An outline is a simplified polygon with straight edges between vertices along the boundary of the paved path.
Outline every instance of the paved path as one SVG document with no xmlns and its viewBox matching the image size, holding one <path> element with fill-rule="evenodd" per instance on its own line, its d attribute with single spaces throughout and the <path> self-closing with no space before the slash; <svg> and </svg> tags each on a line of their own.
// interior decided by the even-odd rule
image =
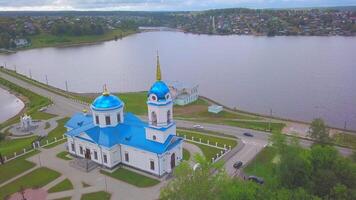
<svg viewBox="0 0 356 200">
<path fill-rule="evenodd" d="M 195 164 L 194 160 L 194 156 L 195 154 L 199 154 L 203 155 L 203 153 L 199 147 L 195 145 L 190 143 L 184 142 L 183 144 L 183 148 L 189 151 L 190 155 L 189 163 L 193 166 Z"/>
<path fill-rule="evenodd" d="M 53 193 L 49 194 L 48 199 L 53 199 L 65 197 L 74 195 L 72 199 L 80 199 L 80 195 L 88 192 L 105 191 L 107 186 L 107 191 L 112 194 L 112 199 L 125 199 L 136 200 L 143 199 L 141 200 L 149 199 L 147 200 L 157 199 L 159 195 L 160 188 L 167 183 L 164 181 L 157 185 L 152 187 L 146 188 L 140 188 L 112 178 L 102 175 L 99 168 L 94 170 L 89 173 L 83 172 L 69 166 L 69 161 L 67 161 L 57 158 L 56 155 L 58 153 L 65 150 L 64 143 L 50 149 L 41 149 L 41 153 L 27 159 L 39 165 L 39 160 L 41 160 L 41 166 L 44 166 L 50 168 L 59 172 L 71 181 L 74 187 L 74 190 L 67 191 L 58 193 Z M 89 183 L 92 187 L 83 188 L 81 182 Z M 53 186 L 52 183 L 47 187 Z M 60 180 L 56 180 L 56 182 L 60 182 Z"/>
</svg>

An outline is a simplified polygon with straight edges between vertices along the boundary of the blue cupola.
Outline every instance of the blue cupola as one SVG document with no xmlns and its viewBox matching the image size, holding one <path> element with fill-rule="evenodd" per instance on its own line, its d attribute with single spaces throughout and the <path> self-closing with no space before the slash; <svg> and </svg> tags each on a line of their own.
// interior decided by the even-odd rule
<svg viewBox="0 0 356 200">
<path fill-rule="evenodd" d="M 102 110 L 115 109 L 119 108 L 123 106 L 123 102 L 116 96 L 115 95 L 111 95 L 106 88 L 106 86 L 105 86 L 103 94 L 95 99 L 92 104 L 92 108 L 95 110 Z"/>
<path fill-rule="evenodd" d="M 159 80 L 153 84 L 148 93 L 148 96 L 152 94 L 156 95 L 158 99 L 158 101 L 167 100 L 167 94 L 171 93 L 170 92 L 169 88 L 163 81 Z"/>
</svg>

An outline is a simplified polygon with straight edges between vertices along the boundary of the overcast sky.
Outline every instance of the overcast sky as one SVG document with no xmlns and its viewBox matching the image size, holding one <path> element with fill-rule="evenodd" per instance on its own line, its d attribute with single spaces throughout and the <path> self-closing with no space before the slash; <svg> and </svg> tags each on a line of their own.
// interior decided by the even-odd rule
<svg viewBox="0 0 356 200">
<path fill-rule="evenodd" d="M 304 7 L 335 6 L 356 5 L 356 0 L 0 0 L 0 11 L 15 10 L 135 10 L 154 11 L 189 10 L 203 10 L 217 8 L 242 7 L 255 8 L 279 8 Z"/>
</svg>

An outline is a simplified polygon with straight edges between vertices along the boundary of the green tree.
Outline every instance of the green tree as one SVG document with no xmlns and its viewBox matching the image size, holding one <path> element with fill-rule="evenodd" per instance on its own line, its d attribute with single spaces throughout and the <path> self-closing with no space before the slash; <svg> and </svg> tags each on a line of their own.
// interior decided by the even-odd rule
<svg viewBox="0 0 356 200">
<path fill-rule="evenodd" d="M 192 200 L 198 200 L 202 199 L 209 200 L 213 200 L 217 199 L 218 195 L 222 190 L 222 182 L 226 179 L 226 175 L 222 169 L 222 164 L 218 163 L 212 164 L 208 161 L 202 155 L 196 154 L 194 158 L 201 165 L 198 169 L 194 171 L 191 167 L 188 162 L 183 162 L 175 169 L 174 174 L 175 178 L 164 188 L 161 191 L 160 195 L 160 199 L 181 200 L 191 199 Z M 215 174 L 211 172 L 216 171 Z"/>
<path fill-rule="evenodd" d="M 309 137 L 313 138 L 316 142 L 316 143 L 323 144 L 327 144 L 330 142 L 329 131 L 325 123 L 321 118 L 316 118 L 318 119 L 314 119 L 311 124 L 309 130 Z"/>
</svg>

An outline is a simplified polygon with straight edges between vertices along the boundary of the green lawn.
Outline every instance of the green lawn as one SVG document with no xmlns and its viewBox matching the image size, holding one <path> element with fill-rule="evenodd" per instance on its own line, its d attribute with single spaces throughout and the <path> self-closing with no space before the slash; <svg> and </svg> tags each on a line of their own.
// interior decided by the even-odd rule
<svg viewBox="0 0 356 200">
<path fill-rule="evenodd" d="M 55 115 L 48 113 L 38 111 L 36 112 L 35 112 L 32 114 L 31 115 L 32 118 L 38 120 L 47 120 L 55 117 L 58 115 Z"/>
<path fill-rule="evenodd" d="M 0 187 L 0 199 L 4 199 L 7 196 L 19 191 L 22 187 L 27 188 L 31 188 L 42 187 L 53 181 L 61 175 L 57 172 L 48 168 L 42 167 L 37 169 L 36 169 L 30 173 L 17 179 L 10 183 L 2 187 Z"/>
<path fill-rule="evenodd" d="M 270 184 L 274 182 L 276 178 L 274 170 L 275 170 L 276 164 L 273 163 L 273 159 L 275 159 L 276 155 L 276 150 L 272 147 L 266 147 L 244 168 L 244 172 L 249 175 L 255 175 L 261 177 L 263 177 L 266 182 Z"/>
<path fill-rule="evenodd" d="M 55 156 L 64 160 L 71 160 L 73 159 L 67 156 L 70 154 L 66 151 L 64 151 L 59 153 Z"/>
<path fill-rule="evenodd" d="M 32 152 L 14 160 L 8 162 L 3 165 L 0 165 L 0 184 L 24 172 L 34 167 L 36 165 L 35 164 L 26 160 L 25 159 L 39 153 L 39 151 L 34 151 Z"/>
<path fill-rule="evenodd" d="M 268 131 L 269 129 L 269 122 L 264 122 L 246 121 L 238 121 L 224 120 L 217 123 L 232 126 L 233 126 L 250 129 L 262 131 Z M 281 132 L 285 125 L 284 123 L 271 123 L 272 132 Z"/>
<path fill-rule="evenodd" d="M 103 174 L 114 178 L 139 187 L 148 187 L 153 186 L 159 183 L 161 181 L 142 175 L 127 169 L 123 168 L 120 168 L 111 173 L 101 170 L 100 172 Z"/>
<path fill-rule="evenodd" d="M 199 141 L 199 138 L 201 138 L 203 143 L 207 143 L 208 139 L 210 144 L 215 145 L 216 141 L 218 144 L 218 146 L 223 147 L 225 143 L 227 148 L 230 146 L 233 148 L 237 145 L 237 141 L 233 139 L 224 138 L 220 137 L 210 136 L 212 135 L 203 134 L 203 132 L 194 131 L 181 129 L 177 129 L 177 134 L 182 137 L 186 136 L 187 139 L 191 139 L 193 136 L 195 141 Z"/>
<path fill-rule="evenodd" d="M 216 158 L 216 157 L 219 152 L 219 154 L 221 153 L 221 149 L 216 148 L 200 144 L 191 142 L 188 142 L 199 147 L 203 153 L 205 157 L 208 161 L 212 161 L 212 158 Z"/>
<path fill-rule="evenodd" d="M 111 196 L 112 195 L 108 193 L 103 191 L 99 191 L 99 192 L 90 193 L 84 194 L 82 195 L 81 200 L 110 200 Z"/>
<path fill-rule="evenodd" d="M 116 37 L 114 36 L 122 37 L 135 33 L 135 31 L 133 30 L 128 30 L 117 29 L 110 31 L 102 35 L 94 35 L 72 36 L 66 36 L 68 35 L 58 36 L 44 33 L 33 36 L 31 36 L 31 41 L 32 45 L 28 48 L 37 48 L 50 47 L 57 46 L 70 45 L 86 43 L 100 42 L 101 41 L 112 40 Z"/>
<path fill-rule="evenodd" d="M 59 139 L 63 137 L 64 133 L 66 133 L 67 129 L 64 127 L 65 123 L 70 119 L 67 117 L 57 120 L 58 125 L 57 126 L 57 127 L 50 132 L 49 133 L 46 139 L 50 140 L 50 141 L 55 139 L 53 138 L 55 138 Z"/>
<path fill-rule="evenodd" d="M 33 137 L 18 139 L 4 140 L 0 142 L 0 152 L 3 156 L 12 157 L 14 156 L 14 152 L 17 152 L 17 154 L 23 153 L 23 149 L 25 148 L 28 150 L 32 148 L 32 142 L 38 137 L 34 136 L 31 136 Z"/>
<path fill-rule="evenodd" d="M 188 161 L 189 160 L 191 156 L 189 151 L 184 148 L 183 149 L 183 160 Z"/>
<path fill-rule="evenodd" d="M 73 188 L 73 186 L 70 180 L 68 179 L 66 179 L 64 180 L 51 188 L 48 191 L 48 193 L 52 193 L 64 191 L 68 190 L 72 190 Z"/>
</svg>

